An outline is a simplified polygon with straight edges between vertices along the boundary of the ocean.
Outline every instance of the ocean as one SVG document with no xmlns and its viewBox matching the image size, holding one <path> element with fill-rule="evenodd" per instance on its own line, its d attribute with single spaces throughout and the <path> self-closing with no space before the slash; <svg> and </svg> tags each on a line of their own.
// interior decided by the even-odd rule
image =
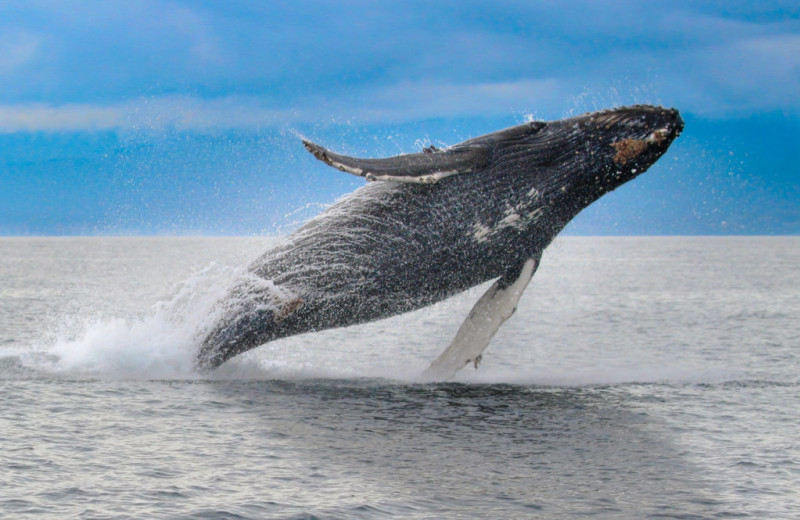
<svg viewBox="0 0 800 520">
<path fill-rule="evenodd" d="M 258 348 L 205 375 L 193 372 L 197 333 L 236 275 L 277 238 L 0 238 L 0 518 L 294 519 L 703 518 L 800 519 L 800 237 L 564 237 L 549 248 L 515 315 L 497 332 L 478 369 L 464 368 L 451 383 L 422 384 L 415 379 L 448 343 L 486 285 L 428 308 L 375 323 L 283 339 Z"/>
</svg>

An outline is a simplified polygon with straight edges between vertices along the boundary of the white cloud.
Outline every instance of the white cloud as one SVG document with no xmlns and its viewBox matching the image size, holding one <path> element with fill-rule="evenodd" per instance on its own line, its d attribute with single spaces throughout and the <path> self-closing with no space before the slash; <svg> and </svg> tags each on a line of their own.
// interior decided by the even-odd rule
<svg viewBox="0 0 800 520">
<path fill-rule="evenodd" d="M 785 35 L 768 36 L 743 40 L 732 45 L 728 52 L 732 57 L 737 56 L 740 64 L 747 68 L 735 76 L 749 88 L 763 89 L 765 81 L 773 84 L 777 83 L 791 88 L 793 101 L 799 91 L 797 87 L 800 82 L 800 35 L 784 34 Z"/>
<path fill-rule="evenodd" d="M 675 89 L 680 99 L 687 103 L 695 113 L 711 116 L 727 116 L 758 111 L 773 110 L 798 111 L 797 94 L 800 90 L 800 35 L 780 34 L 739 39 L 691 52 L 675 60 L 676 69 L 684 68 L 691 71 L 682 76 L 682 88 Z"/>
<path fill-rule="evenodd" d="M 550 79 L 537 80 L 523 79 L 518 81 L 468 84 L 463 85 L 440 83 L 418 83 L 404 82 L 375 92 L 362 101 L 360 108 L 356 112 L 358 118 L 370 121 L 398 121 L 447 116 L 474 116 L 518 114 L 529 113 L 535 108 L 563 102 L 556 80 Z M 350 106 L 357 106 L 354 100 L 350 100 Z M 346 107 L 339 108 L 344 112 Z"/>
<path fill-rule="evenodd" d="M 177 96 L 171 97 L 151 98 L 111 105 L 69 104 L 56 106 L 40 104 L 0 105 L 0 132 L 6 133 L 19 132 L 58 132 L 106 130 L 144 132 L 157 132 L 169 129 L 192 131 L 206 131 L 278 125 L 304 119 L 300 113 L 293 111 L 281 111 L 264 108 L 256 98 L 226 98 L 218 100 L 207 100 Z"/>
<path fill-rule="evenodd" d="M 32 60 L 36 55 L 40 46 L 40 39 L 35 35 L 28 32 L 16 30 L 5 30 L 0 32 L 0 74 L 10 71 Z"/>
<path fill-rule="evenodd" d="M 234 129 L 254 129 L 324 121 L 353 120 L 361 123 L 410 121 L 418 119 L 453 116 L 523 115 L 535 108 L 564 102 L 555 79 L 465 85 L 414 83 L 403 83 L 376 90 L 356 93 L 345 99 L 330 100 L 323 98 L 312 99 L 302 108 L 272 108 L 256 97 L 233 96 L 210 100 L 184 96 L 170 96 L 139 99 L 111 105 L 69 104 L 56 106 L 39 104 L 0 105 L 0 132 L 51 132 L 109 130 L 145 132 L 170 129 L 201 132 Z"/>
<path fill-rule="evenodd" d="M 31 105 L 0 105 L 0 132 L 4 132 L 71 131 L 97 130 L 121 128 L 123 119 L 123 112 L 117 107 L 102 107 L 85 104 L 66 105 L 56 107 L 39 104 Z"/>
</svg>

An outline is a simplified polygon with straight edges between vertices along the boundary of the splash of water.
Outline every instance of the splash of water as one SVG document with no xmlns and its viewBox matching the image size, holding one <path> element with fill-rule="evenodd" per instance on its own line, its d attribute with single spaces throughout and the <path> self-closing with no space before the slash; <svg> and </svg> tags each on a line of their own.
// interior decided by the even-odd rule
<svg viewBox="0 0 800 520">
<path fill-rule="evenodd" d="M 168 297 L 152 306 L 144 315 L 129 317 L 101 317 L 65 318 L 49 340 L 24 351 L 16 350 L 23 367 L 35 372 L 67 377 L 97 377 L 121 379 L 192 379 L 197 377 L 193 365 L 197 347 L 197 333 L 215 312 L 215 303 L 228 289 L 241 270 L 212 263 L 175 286 Z"/>
</svg>

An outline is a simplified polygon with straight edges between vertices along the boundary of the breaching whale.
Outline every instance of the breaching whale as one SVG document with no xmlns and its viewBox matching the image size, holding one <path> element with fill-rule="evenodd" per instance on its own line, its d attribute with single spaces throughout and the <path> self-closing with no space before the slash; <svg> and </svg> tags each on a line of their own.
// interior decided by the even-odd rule
<svg viewBox="0 0 800 520">
<path fill-rule="evenodd" d="M 427 306 L 489 280 L 496 280 L 472 309 L 451 343 L 426 371 L 425 379 L 447 379 L 468 363 L 477 363 L 495 332 L 512 313 L 539 264 L 544 249 L 574 216 L 598 198 L 642 173 L 660 157 L 683 129 L 683 122 L 677 110 L 638 104 L 550 122 L 534 121 L 478 137 L 447 148 L 429 147 L 418 153 L 379 159 L 364 159 L 342 156 L 304 139 L 304 146 L 317 158 L 338 169 L 373 181 L 342 199 L 290 235 L 285 242 L 259 257 L 215 308 L 212 324 L 201 333 L 196 365 L 201 370 L 211 370 L 240 353 L 281 337 L 377 320 Z"/>
</svg>

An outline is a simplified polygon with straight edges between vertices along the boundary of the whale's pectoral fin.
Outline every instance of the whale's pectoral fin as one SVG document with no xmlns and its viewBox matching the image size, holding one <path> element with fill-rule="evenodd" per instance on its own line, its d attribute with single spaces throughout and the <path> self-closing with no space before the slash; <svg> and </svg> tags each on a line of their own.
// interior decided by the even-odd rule
<svg viewBox="0 0 800 520">
<path fill-rule="evenodd" d="M 474 306 L 451 343 L 423 374 L 421 379 L 431 381 L 449 379 L 458 371 L 469 363 L 474 363 L 476 368 L 481 359 L 481 354 L 488 345 L 491 339 L 500 327 L 514 312 L 522 294 L 527 286 L 538 266 L 540 257 L 528 259 L 520 265 L 506 273 L 493 284 Z"/>
<path fill-rule="evenodd" d="M 355 158 L 337 154 L 307 140 L 302 140 L 305 147 L 318 159 L 342 171 L 363 177 L 370 181 L 376 180 L 413 183 L 435 183 L 444 178 L 455 174 L 472 172 L 483 168 L 489 163 L 490 147 L 483 144 L 472 144 L 458 145 L 447 149 L 427 148 L 421 153 L 400 155 L 388 158 L 376 159 Z"/>
</svg>

